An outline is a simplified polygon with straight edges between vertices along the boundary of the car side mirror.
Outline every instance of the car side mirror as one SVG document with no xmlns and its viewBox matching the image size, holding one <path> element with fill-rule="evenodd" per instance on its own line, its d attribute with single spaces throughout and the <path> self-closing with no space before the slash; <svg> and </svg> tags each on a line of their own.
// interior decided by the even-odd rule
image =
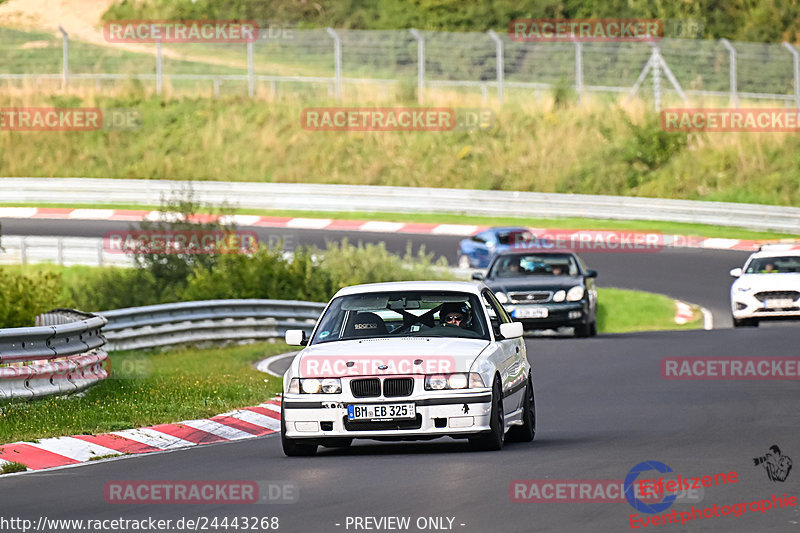
<svg viewBox="0 0 800 533">
<path fill-rule="evenodd" d="M 500 324 L 500 333 L 504 339 L 510 339 L 522 337 L 523 333 L 523 324 L 520 322 L 513 322 L 509 323 L 504 323 Z"/>
<path fill-rule="evenodd" d="M 308 339 L 306 336 L 305 331 L 301 330 L 287 330 L 285 334 L 285 341 L 287 345 L 294 346 L 304 346 L 308 344 Z"/>
<path fill-rule="evenodd" d="M 481 273 L 477 273 L 477 272 L 472 274 L 472 279 L 477 281 L 481 281 L 484 279 L 484 275 Z"/>
<path fill-rule="evenodd" d="M 741 268 L 733 268 L 735 269 L 731 269 L 729 273 L 731 277 L 737 278 L 741 276 L 743 272 Z"/>
<path fill-rule="evenodd" d="M 587 277 L 591 278 L 595 278 L 598 276 L 598 272 L 595 270 L 588 270 L 586 274 Z"/>
</svg>

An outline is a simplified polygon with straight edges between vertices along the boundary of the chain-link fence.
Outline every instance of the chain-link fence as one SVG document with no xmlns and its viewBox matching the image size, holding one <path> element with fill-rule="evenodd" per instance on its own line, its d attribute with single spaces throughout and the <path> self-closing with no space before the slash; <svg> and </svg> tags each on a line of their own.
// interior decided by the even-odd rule
<svg viewBox="0 0 800 533">
<path fill-rule="evenodd" d="M 723 40 L 665 39 L 655 42 L 517 42 L 507 34 L 434 32 L 410 30 L 373 31 L 320 29 L 312 30 L 262 28 L 258 39 L 250 43 L 140 44 L 130 47 L 96 45 L 49 34 L 0 29 L 0 81 L 55 79 L 62 85 L 94 82 L 98 89 L 110 83 L 134 80 L 161 93 L 166 82 L 173 88 L 204 86 L 216 96 L 225 91 L 253 95 L 263 90 L 320 93 L 343 99 L 359 83 L 406 90 L 424 103 L 425 95 L 440 88 L 481 92 L 485 101 L 492 97 L 501 102 L 509 90 L 533 91 L 560 88 L 574 91 L 580 97 L 589 92 L 652 95 L 658 107 L 662 94 L 683 99 L 686 104 L 708 97 L 721 98 L 738 107 L 743 99 L 781 101 L 787 106 L 800 107 L 800 68 L 797 49 L 788 43 L 775 44 L 731 42 Z"/>
</svg>

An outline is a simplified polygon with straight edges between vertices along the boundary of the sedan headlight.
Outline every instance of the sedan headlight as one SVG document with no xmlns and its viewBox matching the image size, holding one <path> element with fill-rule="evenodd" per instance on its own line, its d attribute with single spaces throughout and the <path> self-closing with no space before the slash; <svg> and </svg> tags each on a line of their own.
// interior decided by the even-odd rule
<svg viewBox="0 0 800 533">
<path fill-rule="evenodd" d="M 552 300 L 555 302 L 562 302 L 565 300 L 566 296 L 566 292 L 563 290 L 559 290 L 553 295 Z"/>
<path fill-rule="evenodd" d="M 500 291 L 497 291 L 494 293 L 497 299 L 501 304 L 505 304 L 509 302 L 509 300 L 507 296 L 504 292 Z"/>
<path fill-rule="evenodd" d="M 575 286 L 568 291 L 565 298 L 569 301 L 578 301 L 582 299 L 584 295 L 584 288 L 581 286 Z"/>
<path fill-rule="evenodd" d="M 300 390 L 306 394 L 318 394 L 316 393 L 330 394 L 341 393 L 341 380 L 338 378 L 326 378 L 321 380 L 316 378 L 309 378 L 307 379 L 300 379 Z"/>
<path fill-rule="evenodd" d="M 477 373 L 454 373 L 452 374 L 440 374 L 426 375 L 424 386 L 425 390 L 452 390 L 472 388 L 484 388 L 485 385 L 481 376 Z"/>
</svg>

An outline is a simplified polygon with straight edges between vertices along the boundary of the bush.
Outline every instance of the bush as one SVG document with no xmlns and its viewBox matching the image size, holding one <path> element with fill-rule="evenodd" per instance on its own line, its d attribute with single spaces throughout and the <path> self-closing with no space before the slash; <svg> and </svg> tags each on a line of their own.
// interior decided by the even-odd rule
<svg viewBox="0 0 800 533">
<path fill-rule="evenodd" d="M 161 288 L 159 284 L 151 273 L 146 270 L 108 267 L 92 269 L 85 275 L 75 278 L 65 288 L 69 306 L 86 311 L 100 311 L 154 304 L 163 302 Z"/>
<path fill-rule="evenodd" d="M 29 327 L 35 325 L 35 316 L 58 306 L 60 302 L 61 285 L 62 281 L 60 274 L 49 272 L 39 272 L 25 273 L 12 269 L 0 268 L 0 328 Z"/>
</svg>

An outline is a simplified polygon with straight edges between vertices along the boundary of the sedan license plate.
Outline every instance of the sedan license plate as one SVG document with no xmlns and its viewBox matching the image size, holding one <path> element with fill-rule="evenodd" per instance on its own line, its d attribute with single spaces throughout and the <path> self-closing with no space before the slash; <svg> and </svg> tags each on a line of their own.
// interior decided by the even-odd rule
<svg viewBox="0 0 800 533">
<path fill-rule="evenodd" d="M 528 308 L 517 308 L 513 314 L 514 318 L 547 318 L 549 313 L 548 308 L 544 307 L 532 307 Z"/>
<path fill-rule="evenodd" d="M 348 405 L 348 420 L 354 420 L 393 419 L 407 419 L 416 417 L 415 407 L 415 403 L 402 403 L 398 404 L 372 404 Z"/>
<path fill-rule="evenodd" d="M 767 299 L 765 302 L 765 307 L 770 308 L 777 308 L 794 307 L 795 305 L 794 300 L 786 298 L 788 299 Z"/>
</svg>

